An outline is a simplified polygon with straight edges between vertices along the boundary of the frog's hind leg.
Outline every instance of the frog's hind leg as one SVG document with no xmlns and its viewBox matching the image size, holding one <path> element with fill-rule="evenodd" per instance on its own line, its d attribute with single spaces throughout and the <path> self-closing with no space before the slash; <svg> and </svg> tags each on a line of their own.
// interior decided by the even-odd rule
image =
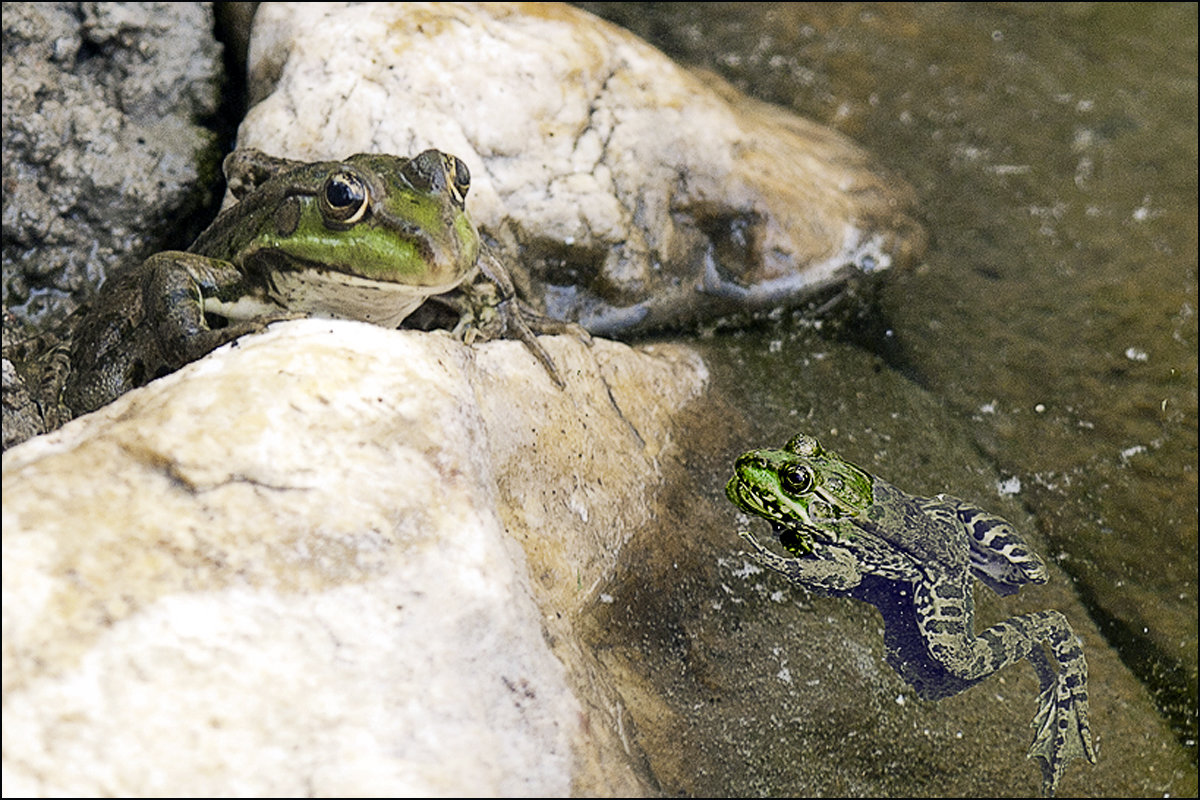
<svg viewBox="0 0 1200 800">
<path fill-rule="evenodd" d="M 1096 758 L 1088 715 L 1087 664 L 1079 641 L 1066 619 L 1060 612 L 1051 610 L 1028 616 L 1047 618 L 1043 624 L 1059 666 L 1058 673 L 1054 673 L 1042 646 L 1035 647 L 1030 653 L 1030 660 L 1038 674 L 1042 686 L 1038 701 L 1038 710 L 1031 725 L 1036 731 L 1028 756 L 1041 758 L 1043 773 L 1043 791 L 1048 797 L 1053 795 L 1069 761 L 1074 758 L 1085 758 L 1094 765 Z"/>
<path fill-rule="evenodd" d="M 1043 760 L 1043 793 L 1053 795 L 1069 761 L 1075 758 L 1085 758 L 1094 764 L 1096 759 L 1090 731 L 1087 685 L 1087 665 L 1081 646 L 1067 619 L 1058 611 L 1050 610 L 1014 617 L 991 626 L 976 636 L 973 631 L 973 609 L 968 585 L 959 589 L 916 586 L 917 623 L 933 657 L 957 675 L 968 680 L 980 679 L 1026 657 L 1033 664 L 1042 684 L 1037 712 L 1032 724 L 1036 731 L 1029 755 Z M 1057 673 L 1048 662 L 1042 643 L 1048 643 L 1058 666 Z"/>
</svg>

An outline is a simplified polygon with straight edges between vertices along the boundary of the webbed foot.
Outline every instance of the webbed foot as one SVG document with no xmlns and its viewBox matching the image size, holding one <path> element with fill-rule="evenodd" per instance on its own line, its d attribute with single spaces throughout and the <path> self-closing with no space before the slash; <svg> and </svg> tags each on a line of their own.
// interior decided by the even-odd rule
<svg viewBox="0 0 1200 800">
<path fill-rule="evenodd" d="M 504 338 L 519 339 L 542 365 L 551 379 L 559 389 L 565 388 L 565 384 L 552 358 L 537 339 L 537 334 L 572 334 L 590 347 L 592 343 L 591 336 L 583 327 L 575 323 L 557 320 L 538 313 L 515 297 L 511 297 L 502 301 L 497 308 L 502 324 Z"/>
<path fill-rule="evenodd" d="M 739 531 L 737 535 L 753 547 L 755 552 L 749 553 L 742 551 L 740 555 L 749 557 L 769 568 L 786 575 L 788 574 L 787 566 L 789 559 L 784 558 L 773 552 L 760 543 L 749 531 Z"/>
<path fill-rule="evenodd" d="M 1096 753 L 1089 724 L 1089 707 L 1086 689 L 1087 669 L 1080 652 L 1080 658 L 1063 664 L 1057 674 L 1037 669 L 1043 680 L 1043 687 L 1038 698 L 1038 710 L 1031 724 L 1036 732 L 1028 754 L 1029 758 L 1040 758 L 1043 774 L 1042 794 L 1047 797 L 1053 797 L 1069 762 L 1076 758 L 1084 758 L 1091 763 L 1096 763 Z M 1038 668 L 1037 660 L 1031 659 Z"/>
<path fill-rule="evenodd" d="M 844 591 L 852 588 L 860 582 L 861 574 L 854 559 L 841 551 L 834 550 L 829 553 L 828 560 L 815 558 L 783 557 L 769 550 L 747 531 L 739 531 L 739 536 L 753 547 L 755 552 L 741 552 L 765 567 L 783 575 L 792 581 L 809 589 L 825 592 L 830 591 Z"/>
<path fill-rule="evenodd" d="M 474 285 L 465 284 L 460 288 L 466 300 L 466 307 L 454 332 L 465 342 L 503 338 L 520 340 L 543 366 L 554 384 L 561 389 L 566 387 L 552 359 L 537 339 L 537 334 L 572 334 L 589 346 L 593 343 L 590 334 L 580 325 L 551 318 L 540 313 L 519 299 L 507 271 L 489 250 L 485 249 L 479 260 L 480 272 L 488 280 Z"/>
</svg>

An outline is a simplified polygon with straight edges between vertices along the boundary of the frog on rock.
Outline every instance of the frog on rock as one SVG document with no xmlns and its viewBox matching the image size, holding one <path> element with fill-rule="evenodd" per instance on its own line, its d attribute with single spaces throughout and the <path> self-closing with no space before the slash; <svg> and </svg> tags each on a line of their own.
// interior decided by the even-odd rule
<svg viewBox="0 0 1200 800">
<path fill-rule="evenodd" d="M 305 316 L 343 317 L 395 328 L 429 297 L 439 296 L 461 314 L 456 331 L 468 339 L 504 336 L 522 339 L 561 387 L 561 380 L 533 333 L 579 329 L 533 314 L 517 300 L 509 274 L 484 248 L 464 206 L 471 179 L 466 165 L 455 156 L 429 149 L 412 158 L 360 153 L 341 161 L 308 163 L 269 156 L 253 149 L 233 152 L 224 163 L 231 193 L 240 201 L 220 214 L 186 252 L 161 252 L 106 284 L 73 324 L 36 375 L 48 428 L 100 406 L 273 321 Z M 474 289 L 469 280 L 480 271 L 495 288 Z"/>
<path fill-rule="evenodd" d="M 1046 567 L 1008 522 L 947 494 L 929 498 L 910 495 L 821 447 L 816 439 L 800 433 L 782 448 L 749 451 L 736 459 L 734 476 L 725 487 L 728 498 L 742 511 L 768 520 L 791 559 L 771 552 L 746 531 L 739 534 L 755 549 L 750 555 L 766 567 L 805 587 L 820 591 L 849 591 L 869 575 L 911 585 L 917 630 L 931 659 L 962 680 L 957 692 L 1021 659 L 1030 659 L 1043 683 L 1033 724 L 1036 731 L 1029 755 L 1043 760 L 1043 792 L 1052 796 L 1070 759 L 1081 757 L 1096 762 L 1088 718 L 1087 667 L 1081 645 L 1063 614 L 1050 610 L 1014 617 L 975 634 L 971 580 L 978 580 L 998 593 L 1011 594 L 1027 583 L 1046 583 Z M 1058 663 L 1057 672 L 1048 664 L 1043 642 L 1048 643 Z"/>
</svg>

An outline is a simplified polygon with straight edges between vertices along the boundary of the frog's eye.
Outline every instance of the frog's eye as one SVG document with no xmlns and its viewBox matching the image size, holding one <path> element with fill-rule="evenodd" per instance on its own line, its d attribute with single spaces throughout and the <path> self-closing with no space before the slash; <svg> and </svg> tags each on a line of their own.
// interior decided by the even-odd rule
<svg viewBox="0 0 1200 800">
<path fill-rule="evenodd" d="M 336 172 L 326 179 L 319 196 L 319 202 L 321 213 L 327 224 L 335 228 L 344 228 L 353 225 L 362 219 L 370 205 L 367 187 L 360 177 L 350 172 Z"/>
<path fill-rule="evenodd" d="M 465 200 L 470 187 L 470 172 L 465 163 L 455 156 L 447 154 L 446 161 L 447 174 L 452 187 L 455 201 L 460 206 L 465 205 Z"/>
<path fill-rule="evenodd" d="M 779 479 L 781 488 L 786 492 L 793 495 L 801 495 L 810 491 L 813 485 L 813 478 L 811 470 L 803 465 L 795 464 L 786 466 L 779 471 Z"/>
</svg>

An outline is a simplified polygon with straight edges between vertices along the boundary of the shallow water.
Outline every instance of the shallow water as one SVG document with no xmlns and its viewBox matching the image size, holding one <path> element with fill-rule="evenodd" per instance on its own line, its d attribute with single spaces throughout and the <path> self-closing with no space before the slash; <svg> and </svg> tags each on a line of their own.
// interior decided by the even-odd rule
<svg viewBox="0 0 1200 800">
<path fill-rule="evenodd" d="M 1197 675 L 1197 230 L 1196 5 L 1083 5 L 685 4 L 584 4 L 634 31 L 682 62 L 714 69 L 747 92 L 833 126 L 855 139 L 916 186 L 932 242 L 925 264 L 910 273 L 886 276 L 869 324 L 841 331 L 942 400 L 1006 477 L 998 492 L 1016 494 L 1035 515 L 1057 561 L 1071 574 L 1094 619 L 1124 660 L 1148 687 L 1184 745 L 1195 748 Z M 761 335 L 761 344 L 807 341 L 789 318 Z M 746 381 L 768 380 L 786 395 L 778 375 L 747 370 Z M 734 347 L 752 347 L 743 335 Z"/>
</svg>

